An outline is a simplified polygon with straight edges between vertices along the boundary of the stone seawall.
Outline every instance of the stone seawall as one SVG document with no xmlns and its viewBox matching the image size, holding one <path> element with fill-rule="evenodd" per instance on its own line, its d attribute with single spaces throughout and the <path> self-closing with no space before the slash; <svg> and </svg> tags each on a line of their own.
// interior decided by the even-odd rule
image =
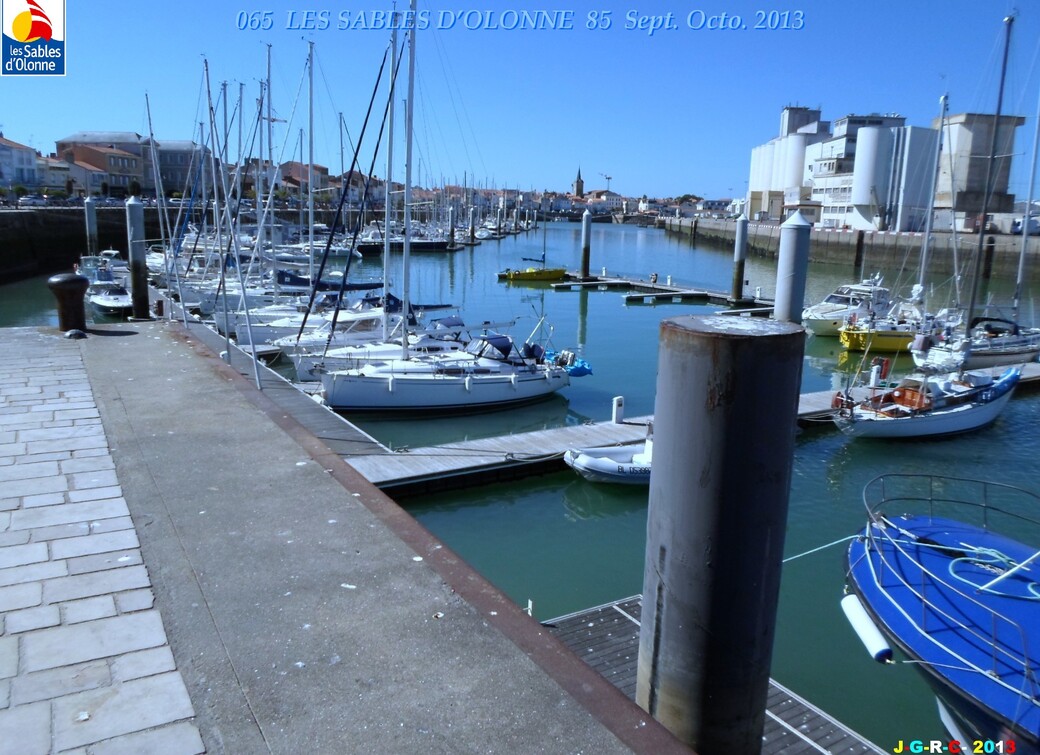
<svg viewBox="0 0 1040 755">
<path fill-rule="evenodd" d="M 0 275 L 7 283 L 35 276 L 70 270 L 72 266 L 86 251 L 86 228 L 83 208 L 35 208 L 0 211 Z M 117 207 L 97 208 L 97 217 L 99 250 L 110 248 L 120 250 L 125 258 L 128 250 L 125 209 Z M 150 237 L 158 238 L 158 216 L 154 208 L 146 208 L 146 234 Z"/>
<path fill-rule="evenodd" d="M 48 207 L 27 209 L 0 209 L 0 279 L 10 282 L 36 276 L 71 270 L 72 265 L 86 252 L 86 230 L 84 209 Z M 126 259 L 128 252 L 125 207 L 96 207 L 99 250 L 117 249 Z M 155 207 L 144 207 L 146 237 L 158 243 L 160 239 L 158 212 Z M 300 221 L 297 211 L 277 211 L 277 221 L 294 224 Z M 334 213 L 330 211 L 316 212 L 316 222 L 332 223 Z M 171 220 L 175 220 L 176 211 L 171 211 Z"/>
<path fill-rule="evenodd" d="M 854 271 L 868 271 L 876 269 L 917 268 L 924 237 L 923 233 L 906 233 L 871 231 L 850 231 L 834 229 L 814 228 L 811 234 L 810 259 L 815 262 L 843 265 Z M 979 237 L 975 234 L 954 234 L 947 232 L 935 232 L 929 250 L 929 270 L 935 274 L 953 274 L 955 255 L 962 270 L 978 249 Z M 697 242 L 728 249 L 733 249 L 736 224 L 733 220 L 665 219 L 664 226 L 668 232 L 689 236 Z M 983 266 L 989 264 L 992 275 L 1014 279 L 1017 273 L 1022 236 L 986 234 L 984 238 Z M 748 253 L 774 259 L 778 252 L 780 228 L 777 223 L 752 223 L 748 226 Z M 1027 278 L 1040 280 L 1040 256 L 1036 249 L 1039 240 L 1033 238 L 1030 242 L 1026 264 Z"/>
</svg>

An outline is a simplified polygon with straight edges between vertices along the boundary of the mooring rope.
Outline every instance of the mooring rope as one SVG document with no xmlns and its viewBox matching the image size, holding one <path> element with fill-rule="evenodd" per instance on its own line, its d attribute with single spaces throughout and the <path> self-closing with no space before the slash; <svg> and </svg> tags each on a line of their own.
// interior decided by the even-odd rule
<svg viewBox="0 0 1040 755">
<path fill-rule="evenodd" d="M 785 558 L 782 563 L 786 563 L 793 560 L 815 553 L 836 545 L 850 541 L 859 537 L 861 535 L 855 534 L 812 549 L 808 551 Z"/>
</svg>

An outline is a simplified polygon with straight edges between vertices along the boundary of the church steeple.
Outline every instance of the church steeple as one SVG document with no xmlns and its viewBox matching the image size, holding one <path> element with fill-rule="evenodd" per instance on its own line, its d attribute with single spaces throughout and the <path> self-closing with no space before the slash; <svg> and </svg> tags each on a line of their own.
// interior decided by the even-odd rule
<svg viewBox="0 0 1040 755">
<path fill-rule="evenodd" d="M 573 184 L 573 194 L 580 198 L 584 198 L 584 185 L 579 166 L 576 178 Z"/>
</svg>

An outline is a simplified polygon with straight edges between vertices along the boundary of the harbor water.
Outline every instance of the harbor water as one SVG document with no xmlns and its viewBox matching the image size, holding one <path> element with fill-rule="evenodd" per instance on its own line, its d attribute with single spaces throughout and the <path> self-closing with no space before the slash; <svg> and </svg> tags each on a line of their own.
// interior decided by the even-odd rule
<svg viewBox="0 0 1040 755">
<path fill-rule="evenodd" d="M 1015 399 L 997 423 L 979 432 L 947 439 L 910 442 L 849 440 L 826 424 L 798 432 L 772 676 L 887 750 L 903 740 L 944 738 L 933 697 L 912 665 L 880 666 L 869 657 L 845 620 L 839 605 L 843 587 L 843 541 L 863 527 L 866 517 L 860 494 L 867 481 L 882 473 L 923 472 L 998 480 L 1040 491 L 1034 465 L 1039 453 L 1040 397 L 1025 393 Z M 495 279 L 498 271 L 538 264 L 523 260 L 546 254 L 546 265 L 577 269 L 580 262 L 580 227 L 573 223 L 550 223 L 540 230 L 451 253 L 413 254 L 410 276 L 413 301 L 455 303 L 468 324 L 519 318 L 513 334 L 526 337 L 543 314 L 553 328 L 552 345 L 576 351 L 594 370 L 548 401 L 510 410 L 467 415 L 414 417 L 351 415 L 365 430 L 398 450 L 611 418 L 612 397 L 624 396 L 627 418 L 653 414 L 658 328 L 662 318 L 716 311 L 714 306 L 680 304 L 628 305 L 613 291 L 554 291 L 549 285 L 508 285 Z M 641 592 L 648 494 L 645 489 L 588 483 L 566 470 L 499 485 L 488 485 L 400 501 L 420 522 L 522 607 L 531 603 L 533 614 L 542 621 Z M 653 273 L 684 287 L 729 291 L 733 252 L 698 247 L 658 229 L 596 224 L 592 230 L 592 272 L 646 279 Z M 0 287 L 0 326 L 56 325 L 57 319 L 45 277 Z M 859 358 L 846 356 L 835 339 L 807 339 L 802 391 L 836 389 Z M 811 266 L 806 304 L 858 276 L 850 266 Z M 747 293 L 771 297 L 775 287 L 775 264 L 752 257 L 746 266 Z M 916 279 L 915 259 L 902 270 L 882 270 L 887 284 L 903 294 Z M 382 258 L 364 259 L 350 275 L 376 278 L 382 274 Z M 396 292 L 401 287 L 400 255 L 392 255 L 388 273 Z M 992 281 L 992 299 L 999 302 L 1012 289 L 1009 281 Z M 946 290 L 949 281 L 929 281 L 930 294 Z M 909 369 L 909 359 L 899 357 L 894 372 Z M 876 273 L 867 259 L 863 275 Z"/>
</svg>

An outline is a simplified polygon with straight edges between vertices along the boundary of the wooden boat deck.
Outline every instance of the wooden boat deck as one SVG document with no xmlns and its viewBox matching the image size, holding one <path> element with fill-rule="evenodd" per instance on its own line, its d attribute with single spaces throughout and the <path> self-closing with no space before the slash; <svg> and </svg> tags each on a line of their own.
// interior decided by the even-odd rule
<svg viewBox="0 0 1040 755">
<path fill-rule="evenodd" d="M 641 596 L 635 596 L 617 602 L 592 608 L 543 623 L 555 637 L 631 699 L 635 699 L 641 601 Z M 766 755 L 803 752 L 880 753 L 884 751 L 783 686 L 771 679 L 767 700 L 766 716 L 761 753 Z"/>
</svg>

